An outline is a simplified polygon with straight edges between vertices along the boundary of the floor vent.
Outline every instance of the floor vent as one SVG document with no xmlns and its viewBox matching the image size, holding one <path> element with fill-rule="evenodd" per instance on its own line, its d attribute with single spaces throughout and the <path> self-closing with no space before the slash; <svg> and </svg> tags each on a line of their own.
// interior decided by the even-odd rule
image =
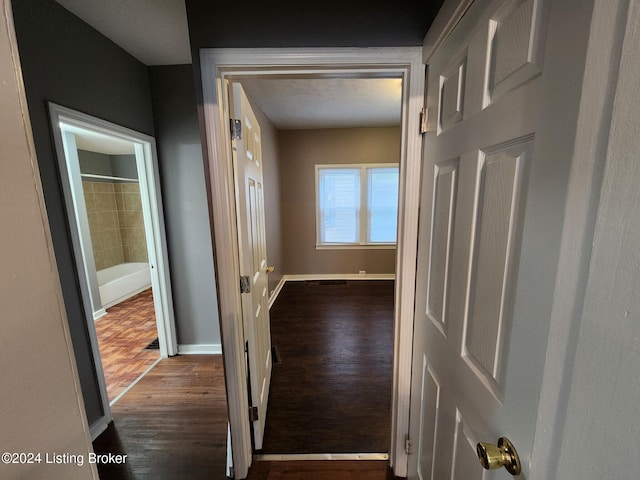
<svg viewBox="0 0 640 480">
<path fill-rule="evenodd" d="M 159 348 L 159 340 L 157 337 L 156 339 L 152 341 L 149 345 L 145 347 L 145 349 L 150 350 L 158 350 Z"/>
</svg>

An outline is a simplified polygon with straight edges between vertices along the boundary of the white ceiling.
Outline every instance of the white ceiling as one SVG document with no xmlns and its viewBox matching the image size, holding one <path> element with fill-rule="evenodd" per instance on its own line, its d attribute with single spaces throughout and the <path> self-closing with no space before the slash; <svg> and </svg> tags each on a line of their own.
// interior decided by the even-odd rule
<svg viewBox="0 0 640 480">
<path fill-rule="evenodd" d="M 55 0 L 60 4 L 97 30 L 146 65 L 170 65 L 191 63 L 191 58 L 185 0 Z"/>
<path fill-rule="evenodd" d="M 402 83 L 401 79 L 342 78 L 287 79 L 243 79 L 241 82 L 247 94 L 271 121 L 276 128 L 284 130 L 289 129 L 333 128 L 390 126 L 400 125 Z"/>
<path fill-rule="evenodd" d="M 400 124 L 401 79 L 330 79 L 262 79 L 241 80 L 247 93 L 278 129 L 340 128 L 358 126 L 387 126 Z M 57 0 L 57 2 L 120 46 L 126 51 L 146 65 L 169 65 L 191 63 L 185 0 Z"/>
</svg>

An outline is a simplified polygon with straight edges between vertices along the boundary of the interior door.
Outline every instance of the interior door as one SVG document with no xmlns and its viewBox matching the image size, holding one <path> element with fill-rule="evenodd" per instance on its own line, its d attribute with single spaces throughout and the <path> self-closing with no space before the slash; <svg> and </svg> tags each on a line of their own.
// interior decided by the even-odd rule
<svg viewBox="0 0 640 480">
<path fill-rule="evenodd" d="M 264 434 L 272 366 L 270 324 L 268 305 L 268 293 L 265 226 L 262 159 L 260 128 L 246 95 L 239 83 L 232 83 L 230 90 L 230 113 L 235 125 L 233 137 L 233 155 L 237 206 L 241 275 L 247 280 L 243 287 L 246 292 L 242 294 L 243 318 L 247 352 L 254 445 L 255 450 L 261 449 Z"/>
<path fill-rule="evenodd" d="M 485 472 L 477 459 L 476 442 L 496 443 L 504 435 L 512 441 L 522 461 L 523 477 L 528 475 L 534 438 L 564 214 L 564 206 L 588 33 L 588 15 L 572 16 L 574 2 L 562 0 L 476 0 L 461 21 L 428 62 L 427 106 L 429 110 L 429 132 L 425 138 L 412 380 L 409 478 L 441 480 L 506 479 L 512 476 L 503 468 Z M 566 41 L 569 24 L 572 42 Z"/>
</svg>

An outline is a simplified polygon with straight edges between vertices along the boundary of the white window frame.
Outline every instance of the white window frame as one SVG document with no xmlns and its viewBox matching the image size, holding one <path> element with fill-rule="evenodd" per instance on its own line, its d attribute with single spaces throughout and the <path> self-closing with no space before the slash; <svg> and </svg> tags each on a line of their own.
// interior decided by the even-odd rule
<svg viewBox="0 0 640 480">
<path fill-rule="evenodd" d="M 399 163 L 371 163 L 361 164 L 315 164 L 315 195 L 316 217 L 316 250 L 357 249 L 396 249 L 397 245 L 397 234 L 395 243 L 367 243 L 370 216 L 368 196 L 369 187 L 368 182 L 369 176 L 367 172 L 371 169 L 394 168 L 399 169 Z M 321 243 L 321 230 L 319 192 L 320 169 L 360 169 L 360 200 L 359 237 L 360 241 L 357 243 Z"/>
</svg>

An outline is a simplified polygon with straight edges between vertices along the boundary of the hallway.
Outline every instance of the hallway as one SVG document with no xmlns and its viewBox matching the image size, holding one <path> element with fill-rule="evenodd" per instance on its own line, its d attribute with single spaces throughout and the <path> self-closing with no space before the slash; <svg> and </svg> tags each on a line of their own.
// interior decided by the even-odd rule
<svg viewBox="0 0 640 480">
<path fill-rule="evenodd" d="M 112 407 L 114 422 L 93 443 L 95 452 L 101 454 L 127 454 L 125 464 L 99 464 L 100 480 L 153 480 L 157 479 L 178 480 L 212 480 L 225 478 L 227 417 L 222 355 L 187 355 L 163 359 Z"/>
</svg>

